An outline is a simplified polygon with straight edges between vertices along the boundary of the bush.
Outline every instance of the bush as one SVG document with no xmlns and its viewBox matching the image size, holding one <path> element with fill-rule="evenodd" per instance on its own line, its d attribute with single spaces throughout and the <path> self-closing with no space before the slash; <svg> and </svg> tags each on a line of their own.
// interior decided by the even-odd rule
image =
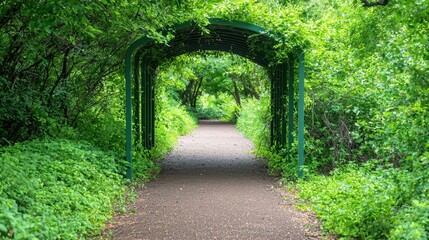
<svg viewBox="0 0 429 240">
<path fill-rule="evenodd" d="M 0 234 L 2 238 L 27 239 L 77 239 L 97 233 L 104 224 L 113 215 L 113 205 L 123 202 L 124 182 L 114 156 L 101 151 L 87 143 L 63 140 L 38 140 L 22 143 L 1 149 L 0 162 L 1 167 L 0 176 Z"/>
<path fill-rule="evenodd" d="M 299 194 L 301 198 L 308 201 L 321 220 L 325 230 L 341 237 L 367 239 L 384 239 L 388 238 L 397 239 L 426 239 L 429 226 L 428 216 L 429 210 L 427 195 L 429 177 L 421 178 L 421 173 L 391 168 L 386 169 L 370 170 L 374 166 L 370 164 L 366 167 L 357 167 L 357 165 L 350 165 L 334 172 L 332 176 L 313 176 L 306 182 L 302 181 L 298 183 Z"/>
<path fill-rule="evenodd" d="M 429 239 L 429 200 L 413 200 L 411 205 L 399 211 L 397 215 L 394 220 L 394 224 L 392 229 L 390 232 L 390 239 L 414 239 L 418 240 Z"/>
<path fill-rule="evenodd" d="M 259 155 L 264 155 L 263 153 L 267 151 L 270 147 L 270 98 L 267 94 L 263 94 L 260 100 L 254 99 L 247 99 L 243 101 L 239 114 L 237 121 L 237 127 L 247 138 L 251 139 L 256 147 L 256 150 Z"/>
<path fill-rule="evenodd" d="M 179 105 L 178 103 L 171 99 L 163 92 L 165 89 L 160 88 L 157 96 L 155 132 L 155 148 L 151 150 L 149 154 L 151 158 L 158 158 L 162 156 L 171 150 L 175 145 L 177 141 L 179 136 L 189 133 L 197 127 L 197 122 L 195 118 L 186 110 L 184 106 Z"/>
<path fill-rule="evenodd" d="M 229 95 L 225 93 L 220 93 L 216 96 L 204 93 L 199 98 L 197 104 L 196 112 L 199 119 L 205 119 L 220 120 L 228 122 L 236 122 L 237 118 L 237 111 L 238 109 L 234 99 Z"/>
</svg>

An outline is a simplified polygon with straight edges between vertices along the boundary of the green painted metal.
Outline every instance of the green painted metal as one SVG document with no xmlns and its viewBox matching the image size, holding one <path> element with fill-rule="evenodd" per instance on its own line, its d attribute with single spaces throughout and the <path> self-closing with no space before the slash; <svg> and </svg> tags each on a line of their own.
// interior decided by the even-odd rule
<svg viewBox="0 0 429 240">
<path fill-rule="evenodd" d="M 270 100 L 270 110 L 271 114 L 270 125 L 270 146 L 274 146 L 275 145 L 274 132 L 275 134 L 274 125 L 275 127 L 274 118 L 274 114 L 273 114 L 275 111 L 274 104 L 275 90 L 275 81 L 273 76 L 271 76 L 270 79 L 270 83 L 271 87 L 270 92 L 271 99 Z"/>
<path fill-rule="evenodd" d="M 288 160 L 290 163 L 291 159 L 290 152 L 292 148 L 293 137 L 294 127 L 294 102 L 295 104 L 294 97 L 294 59 L 293 54 L 289 54 L 288 69 L 288 77 L 287 75 L 288 81 L 288 133 Z"/>
<path fill-rule="evenodd" d="M 135 66 L 133 75 L 134 79 L 134 86 L 133 84 L 134 91 L 133 95 L 134 105 L 134 117 L 135 127 L 134 125 L 135 138 L 137 142 L 141 142 L 140 134 L 141 130 L 141 126 L 140 122 L 141 114 L 143 111 L 140 112 L 140 90 L 141 92 L 140 85 L 140 81 L 138 77 L 139 75 L 139 68 Z M 139 60 L 135 57 L 134 62 L 136 62 Z M 140 74 L 143 74 L 142 70 Z"/>
<path fill-rule="evenodd" d="M 271 101 L 273 102 L 273 110 L 271 114 L 273 119 L 272 123 L 273 125 L 273 136 L 272 136 L 274 140 L 274 149 L 279 152 L 282 148 L 281 142 L 282 136 L 281 137 L 282 115 L 283 111 L 282 106 L 283 102 L 281 101 L 283 96 L 282 95 L 282 86 L 281 77 L 282 70 L 281 65 L 277 65 L 272 71 L 274 72 L 273 81 L 273 85 L 271 86 L 273 90 L 271 97 Z"/>
<path fill-rule="evenodd" d="M 126 95 L 126 159 L 129 165 L 128 166 L 126 174 L 127 179 L 132 179 L 132 168 L 133 164 L 132 157 L 132 81 L 131 83 L 132 75 L 132 58 L 135 51 L 142 46 L 150 42 L 151 40 L 145 37 L 144 37 L 132 43 L 128 48 L 125 55 L 125 63 Z"/>
<path fill-rule="evenodd" d="M 271 113 L 272 117 L 273 133 L 272 137 L 273 139 L 273 145 L 276 151 L 277 149 L 278 151 L 278 135 L 279 137 L 278 131 L 278 127 L 279 123 L 278 118 L 279 120 L 278 113 L 278 90 L 277 73 L 276 69 L 275 69 L 271 71 L 274 71 L 273 82 L 272 89 L 273 89 L 271 97 L 271 101 L 273 105 L 273 110 Z"/>
<path fill-rule="evenodd" d="M 132 179 L 132 102 L 131 95 L 132 97 L 131 75 L 131 62 L 132 52 L 127 52 L 127 54 L 125 60 L 125 67 L 126 89 L 126 159 L 129 165 L 128 166 L 126 174 L 127 179 Z"/>
<path fill-rule="evenodd" d="M 198 26 L 191 22 L 176 25 L 170 28 L 175 30 L 176 38 L 169 42 L 170 47 L 167 49 L 166 53 L 171 57 L 177 56 L 182 54 L 200 50 L 215 50 L 231 52 L 250 59 L 255 62 L 263 66 L 268 67 L 268 63 L 264 57 L 263 52 L 259 52 L 250 56 L 248 36 L 258 35 L 262 36 L 266 39 L 271 39 L 267 34 L 263 34 L 267 31 L 264 28 L 248 23 L 236 21 L 229 21 L 221 19 L 210 19 L 210 25 L 205 27 L 213 33 L 212 38 L 201 30 Z M 185 48 L 180 47 L 184 42 Z"/>
<path fill-rule="evenodd" d="M 141 101 L 137 103 L 136 101 L 135 105 L 139 105 L 135 108 L 139 109 L 139 112 L 134 114 L 141 114 L 139 119 L 139 122 L 135 122 L 135 124 L 140 126 L 139 132 L 137 133 L 139 136 L 139 140 L 141 141 L 135 141 L 142 145 L 144 143 L 146 134 L 145 134 L 144 128 L 145 129 L 144 123 L 144 119 L 145 107 L 144 109 L 145 103 L 144 105 L 146 98 L 145 100 L 144 88 L 144 84 L 142 84 L 146 81 L 147 77 L 146 65 L 143 63 L 139 63 L 140 67 L 140 83 L 141 81 L 140 91 L 136 94 L 139 94 L 139 99 L 141 99 Z M 139 60 L 135 61 L 138 62 L 138 61 Z"/>
<path fill-rule="evenodd" d="M 266 31 L 265 29 L 259 26 L 244 22 L 238 21 L 230 21 L 222 19 L 214 18 L 215 19 L 210 19 L 210 23 L 214 25 L 222 25 L 236 28 L 249 30 L 256 33 L 261 33 Z"/>
<path fill-rule="evenodd" d="M 288 78 L 287 77 L 288 73 L 287 62 L 283 62 L 281 65 L 282 70 L 281 74 L 281 78 L 279 79 L 281 83 L 279 89 L 280 87 L 281 95 L 280 101 L 281 111 L 281 135 L 280 144 L 282 148 L 287 147 L 286 144 L 287 129 L 286 110 L 286 99 L 288 87 L 287 82 Z"/>
<path fill-rule="evenodd" d="M 298 50 L 298 58 L 299 64 L 298 68 L 299 74 L 299 85 L 298 89 L 299 93 L 298 100 L 298 178 L 302 178 L 304 175 L 303 167 L 304 163 L 304 107 L 304 58 L 305 56 L 303 51 L 302 50 Z"/>
<path fill-rule="evenodd" d="M 152 149 L 155 145 L 155 95 L 155 82 L 154 74 L 150 74 L 149 83 L 149 87 L 148 92 L 149 90 L 149 96 L 148 113 L 149 119 L 148 123 L 149 129 L 149 140 L 147 145 L 148 149 Z"/>
<path fill-rule="evenodd" d="M 165 59 L 194 51 L 207 50 L 214 50 L 231 52 L 247 58 L 271 71 L 271 143 L 277 150 L 286 149 L 289 154 L 292 145 L 294 128 L 293 119 L 294 109 L 294 58 L 295 54 L 291 53 L 283 63 L 276 66 L 269 66 L 269 60 L 266 53 L 275 51 L 274 47 L 276 40 L 268 34 L 264 28 L 249 23 L 219 19 L 210 19 L 210 24 L 206 27 L 211 34 L 204 33 L 196 24 L 189 22 L 173 26 L 169 29 L 174 30 L 175 37 L 167 45 L 159 44 L 146 37 L 141 38 L 131 44 L 126 53 L 125 60 L 126 96 L 126 157 L 129 164 L 126 177 L 132 179 L 132 144 L 142 144 L 147 150 L 155 146 L 155 68 Z M 303 54 L 301 50 L 299 62 L 299 104 L 301 104 L 301 80 L 303 82 Z M 303 145 L 298 137 L 299 153 L 299 170 L 303 167 Z M 303 121 L 298 123 L 298 136 L 303 133 Z M 272 49 L 258 48 L 260 43 L 273 47 Z M 136 133 L 135 142 L 133 142 L 133 128 Z M 299 112 L 299 120 L 304 116 Z M 133 127 L 133 110 L 135 123 Z"/>
<path fill-rule="evenodd" d="M 148 126 L 148 122 L 149 114 L 146 114 L 149 112 L 147 107 L 149 102 L 147 93 L 148 89 L 149 81 L 149 76 L 148 72 L 147 65 L 143 63 L 141 63 L 141 70 L 142 74 L 141 77 L 142 87 L 142 91 L 140 92 L 142 101 L 140 106 L 138 107 L 140 108 L 142 113 L 147 113 L 142 115 L 141 120 L 141 127 L 142 125 L 141 132 L 141 137 L 142 141 L 141 143 L 143 146 L 147 146 L 148 139 L 149 135 L 147 134 L 148 128 L 151 126 Z"/>
</svg>

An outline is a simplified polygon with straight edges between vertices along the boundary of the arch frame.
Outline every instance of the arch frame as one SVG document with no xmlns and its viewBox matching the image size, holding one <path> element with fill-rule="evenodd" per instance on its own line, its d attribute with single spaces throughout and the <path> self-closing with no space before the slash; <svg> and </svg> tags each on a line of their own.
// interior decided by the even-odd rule
<svg viewBox="0 0 429 240">
<path fill-rule="evenodd" d="M 298 45 L 280 63 L 270 66 L 270 54 L 275 53 L 274 44 L 278 43 L 270 33 L 260 26 L 238 21 L 231 21 L 220 19 L 209 19 L 210 24 L 205 27 L 209 30 L 208 34 L 203 31 L 193 22 L 182 23 L 169 28 L 174 31 L 175 37 L 166 44 L 157 44 L 154 40 L 147 37 L 143 37 L 133 42 L 128 48 L 125 55 L 126 121 L 126 159 L 129 165 L 126 174 L 127 179 L 132 179 L 132 169 L 133 161 L 132 157 L 133 135 L 134 128 L 135 143 L 140 144 L 147 150 L 155 146 L 155 101 L 154 82 L 155 69 L 162 61 L 150 51 L 156 50 L 164 59 L 175 57 L 187 53 L 203 50 L 213 50 L 229 52 L 245 57 L 269 70 L 271 81 L 271 145 L 278 151 L 283 148 L 287 148 L 287 157 L 290 161 L 292 145 L 294 141 L 294 117 L 295 107 L 298 111 L 297 128 L 298 152 L 298 177 L 303 178 L 304 152 L 304 52 Z M 294 91 L 295 74 L 294 76 L 295 65 L 297 65 L 298 75 L 298 92 L 297 97 Z M 259 52 L 252 44 L 258 45 L 258 41 L 269 48 Z"/>
</svg>

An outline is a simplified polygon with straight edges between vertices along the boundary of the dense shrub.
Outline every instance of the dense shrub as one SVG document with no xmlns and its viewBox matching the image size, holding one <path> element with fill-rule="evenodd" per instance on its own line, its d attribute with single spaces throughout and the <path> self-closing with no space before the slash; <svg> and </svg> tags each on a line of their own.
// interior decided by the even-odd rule
<svg viewBox="0 0 429 240">
<path fill-rule="evenodd" d="M 428 216 L 429 212 L 428 201 L 429 177 L 427 173 L 417 172 L 410 172 L 393 168 L 372 170 L 373 165 L 369 164 L 365 166 L 349 165 L 344 168 L 336 170 L 331 176 L 313 176 L 307 181 L 302 181 L 297 185 L 302 199 L 308 200 L 311 206 L 323 223 L 323 228 L 327 231 L 342 237 L 364 239 L 427 239 L 429 226 Z"/>
<path fill-rule="evenodd" d="M 196 113 L 199 119 L 213 119 L 220 120 L 228 122 L 234 122 L 237 120 L 237 116 L 238 108 L 232 96 L 224 93 L 220 93 L 216 96 L 208 94 L 202 94 L 199 98 L 197 104 Z"/>
<path fill-rule="evenodd" d="M 296 151 L 296 144 L 293 144 L 291 152 L 290 159 L 287 158 L 287 151 L 283 149 L 279 151 L 275 151 L 271 145 L 270 132 L 270 123 L 271 119 L 270 110 L 270 98 L 267 92 L 262 95 L 260 100 L 254 99 L 246 99 L 241 108 L 237 122 L 237 128 L 248 138 L 252 140 L 255 146 L 255 153 L 260 157 L 266 159 L 270 174 L 275 175 L 281 175 L 290 179 L 296 179 L 297 167 L 296 161 L 297 157 L 292 153 Z"/>
<path fill-rule="evenodd" d="M 102 111 L 96 119 L 83 118 L 78 128 L 64 127 L 61 132 L 61 136 L 73 139 L 87 139 L 92 142 L 64 140 L 38 140 L 17 144 L 0 150 L 0 229 L 0 236 L 5 238 L 26 239 L 82 239 L 98 232 L 107 220 L 112 216 L 115 205 L 123 205 L 125 185 L 124 174 L 127 167 L 124 156 L 124 127 L 123 102 L 119 95 L 110 99 L 110 105 L 107 111 Z M 134 179 L 141 181 L 148 180 L 159 173 L 159 166 L 153 159 L 161 156 L 173 148 L 179 135 L 185 134 L 193 130 L 196 126 L 196 120 L 182 107 L 170 100 L 161 90 L 157 98 L 158 102 L 156 120 L 156 147 L 149 152 L 136 144 L 133 151 L 134 161 L 133 167 Z"/>
<path fill-rule="evenodd" d="M 261 96 L 261 100 L 251 99 L 246 99 L 243 103 L 237 121 L 237 127 L 245 136 L 253 141 L 256 147 L 256 151 L 260 150 L 262 151 L 266 150 L 270 148 L 270 141 L 269 137 L 270 131 L 270 99 L 268 94 L 264 94 Z"/>
<path fill-rule="evenodd" d="M 0 155 L 0 183 L 0 236 L 4 238 L 25 239 L 78 239 L 96 233 L 112 215 L 114 204 L 122 204 L 123 200 L 124 184 L 122 173 L 118 171 L 119 167 L 114 155 L 103 152 L 87 143 L 63 140 L 39 140 L 22 143 L 2 149 Z"/>
<path fill-rule="evenodd" d="M 171 105 L 166 102 L 162 102 L 162 99 L 156 103 L 158 103 L 157 108 L 155 136 L 155 148 L 152 150 L 150 155 L 155 158 L 160 157 L 171 150 L 175 145 L 177 141 L 179 136 L 189 133 L 197 127 L 197 123 L 196 119 L 189 114 L 184 107 L 177 104 Z"/>
<path fill-rule="evenodd" d="M 427 94 L 429 90 L 427 64 L 429 57 L 428 51 L 420 51 L 423 47 L 422 42 L 427 42 L 429 30 L 427 26 L 429 7 L 426 0 L 420 4 L 392 2 L 385 8 L 366 9 L 359 7 L 353 7 L 351 3 L 320 1 L 312 1 L 312 12 L 309 16 L 309 24 L 316 27 L 311 37 L 312 49 L 307 55 L 309 96 L 310 100 L 306 105 L 307 126 L 306 145 L 306 155 L 309 168 L 323 174 L 332 175 L 328 177 L 315 177 L 300 185 L 301 196 L 309 200 L 314 209 L 318 214 L 327 230 L 339 236 L 368 239 L 428 239 L 428 164 L 429 114 Z M 334 170 L 354 162 L 352 170 Z M 360 16 L 365 16 L 366 21 L 353 21 Z M 362 166 L 368 163 L 372 166 L 366 170 Z"/>
</svg>

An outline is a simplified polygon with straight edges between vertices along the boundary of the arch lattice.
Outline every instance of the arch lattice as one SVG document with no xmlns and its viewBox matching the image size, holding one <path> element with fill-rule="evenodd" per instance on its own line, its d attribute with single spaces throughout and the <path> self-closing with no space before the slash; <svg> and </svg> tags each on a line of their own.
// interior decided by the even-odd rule
<svg viewBox="0 0 429 240">
<path fill-rule="evenodd" d="M 303 176 L 302 167 L 304 163 L 304 52 L 297 46 L 280 63 L 272 64 L 276 52 L 274 48 L 279 38 L 268 33 L 264 28 L 248 23 L 218 19 L 210 19 L 210 23 L 204 31 L 193 23 L 185 23 L 171 27 L 175 36 L 168 44 L 160 44 L 149 38 L 143 37 L 131 44 L 126 52 L 125 63 L 126 91 L 126 158 L 130 165 L 127 171 L 127 178 L 132 179 L 132 143 L 141 144 L 147 149 L 154 147 L 155 141 L 155 94 L 154 89 L 155 69 L 166 59 L 192 52 L 203 50 L 213 50 L 229 52 L 245 57 L 269 70 L 271 81 L 271 144 L 277 150 L 286 149 L 290 158 L 292 146 L 297 134 L 298 141 L 298 178 Z M 297 104 L 298 111 L 298 122 L 297 133 L 295 135 L 294 112 Z M 294 83 L 296 67 L 298 71 L 298 93 L 296 98 Z"/>
</svg>

